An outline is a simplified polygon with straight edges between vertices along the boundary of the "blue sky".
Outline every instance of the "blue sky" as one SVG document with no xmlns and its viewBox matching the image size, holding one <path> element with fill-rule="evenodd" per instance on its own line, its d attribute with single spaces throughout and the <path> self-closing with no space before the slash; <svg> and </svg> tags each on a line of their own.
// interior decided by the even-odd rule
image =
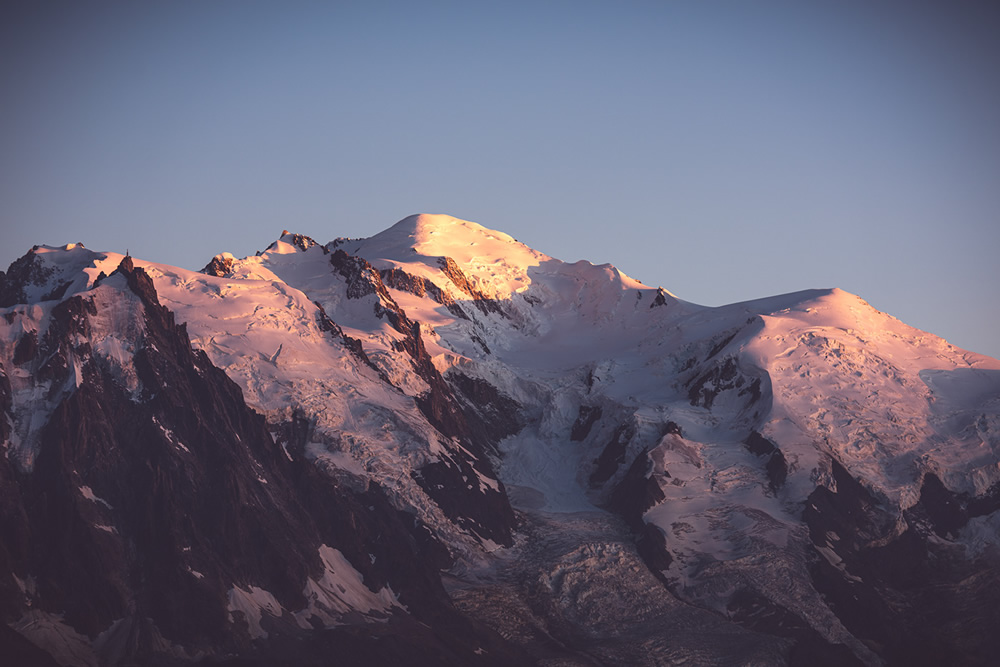
<svg viewBox="0 0 1000 667">
<path fill-rule="evenodd" d="M 984 2 L 855 2 L 832 2 L 237 2 L 5 3 L 0 13 L 0 210 L 2 267 L 34 245 L 75 242 L 196 269 L 220 251 L 251 255 L 289 228 L 324 242 L 339 236 L 368 236 L 415 212 L 447 213 L 504 231 L 561 260 L 610 262 L 651 286 L 662 285 L 687 300 L 714 305 L 814 287 L 842 287 L 906 322 L 973 350 L 1000 357 L 1000 14 Z"/>
</svg>

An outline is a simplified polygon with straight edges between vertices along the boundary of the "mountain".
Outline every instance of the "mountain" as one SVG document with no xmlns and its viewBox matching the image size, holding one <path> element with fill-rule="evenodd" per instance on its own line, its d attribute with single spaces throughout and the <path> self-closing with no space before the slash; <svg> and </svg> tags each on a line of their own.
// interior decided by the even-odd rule
<svg viewBox="0 0 1000 667">
<path fill-rule="evenodd" d="M 0 614 L 0 648 L 24 664 L 103 665 L 164 664 L 362 664 L 711 664 L 836 665 L 991 664 L 1000 647 L 991 630 L 1000 619 L 1000 364 L 901 323 L 842 290 L 812 290 L 711 309 L 633 280 L 613 266 L 561 262 L 477 223 L 419 214 L 367 239 L 338 238 L 324 245 L 288 231 L 254 257 L 215 255 L 200 273 L 76 245 L 33 248 L 0 276 Z"/>
</svg>

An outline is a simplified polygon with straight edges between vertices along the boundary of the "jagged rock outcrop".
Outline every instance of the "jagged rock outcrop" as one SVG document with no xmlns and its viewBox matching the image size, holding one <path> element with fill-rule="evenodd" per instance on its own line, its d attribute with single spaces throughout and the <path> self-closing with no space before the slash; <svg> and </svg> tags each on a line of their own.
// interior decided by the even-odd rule
<svg viewBox="0 0 1000 667">
<path fill-rule="evenodd" d="M 139 392 L 131 391 L 96 359 L 89 345 L 106 301 L 83 293 L 55 306 L 38 356 L 30 360 L 40 377 L 60 382 L 77 373 L 76 387 L 58 401 L 39 435 L 31 468 L 18 470 L 7 457 L 0 459 L 0 567 L 16 577 L 0 579 L 3 620 L 35 646 L 53 651 L 58 661 L 82 664 L 192 660 L 200 656 L 272 656 L 307 664 L 320 661 L 330 647 L 338 647 L 354 660 L 405 656 L 349 630 L 319 633 L 312 628 L 352 621 L 348 610 L 368 596 L 368 617 L 391 620 L 379 634 L 388 642 L 395 633 L 438 653 L 427 662 L 465 663 L 483 643 L 504 656 L 501 640 L 454 613 L 437 577 L 425 534 L 373 484 L 361 493 L 342 489 L 302 456 L 288 456 L 271 437 L 264 419 L 246 407 L 239 388 L 190 344 L 185 330 L 160 303 L 149 275 L 126 258 L 99 288 L 125 290 L 133 296 L 104 296 L 129 305 L 144 323 L 132 341 Z M 408 614 L 463 629 L 453 636 L 437 635 L 405 619 Z M 350 582 L 353 575 L 359 588 L 341 600 L 329 581 Z M 22 656 L 31 652 L 18 638 L 5 645 Z M 0 382 L 0 403 L 9 411 L 9 388 Z"/>
<path fill-rule="evenodd" d="M 595 423 L 602 417 L 602 408 L 599 406 L 591 406 L 581 405 L 577 419 L 574 423 L 570 435 L 570 440 L 580 442 L 586 439 Z"/>
<path fill-rule="evenodd" d="M 40 246 L 35 246 L 32 250 L 11 264 L 0 283 L 0 308 L 8 307 L 18 303 L 23 303 L 27 301 L 27 290 L 34 288 L 42 288 L 44 293 L 38 295 L 38 301 L 49 301 L 61 298 L 72 282 L 67 280 L 59 280 L 54 268 L 48 266 L 40 260 L 36 253 Z M 58 279 L 53 281 L 53 276 Z"/>
<path fill-rule="evenodd" d="M 225 254 L 221 254 L 215 256 L 205 267 L 201 269 L 201 272 L 216 277 L 224 277 L 230 274 L 233 268 L 234 259 L 231 255 Z"/>
<path fill-rule="evenodd" d="M 465 401 L 480 428 L 471 428 L 466 415 L 451 386 L 436 367 L 427 352 L 421 334 L 421 323 L 411 321 L 391 296 L 379 272 L 365 260 L 337 249 L 330 256 L 331 265 L 347 281 L 347 297 L 354 300 L 376 295 L 374 310 L 376 317 L 384 317 L 402 337 L 392 345 L 410 357 L 414 373 L 427 384 L 428 390 L 415 398 L 418 407 L 432 426 L 444 435 L 464 443 L 468 451 L 457 449 L 441 460 L 429 463 L 411 473 L 413 478 L 453 521 L 481 536 L 503 545 L 511 544 L 515 518 L 502 484 L 496 481 L 495 486 L 480 482 L 480 475 L 495 481 L 496 474 L 489 459 L 495 442 L 503 435 L 488 436 L 490 422 L 501 423 L 495 418 L 486 417 L 474 407 L 475 401 Z M 467 389 L 475 389 L 475 383 L 464 383 Z"/>
<path fill-rule="evenodd" d="M 754 430 L 744 442 L 749 451 L 766 461 L 765 467 L 769 482 L 769 486 L 772 492 L 776 492 L 784 483 L 787 477 L 788 471 L 787 461 L 779 448 L 772 442 Z"/>
<path fill-rule="evenodd" d="M 831 461 L 833 488 L 819 486 L 809 497 L 803 514 L 815 551 L 811 571 L 816 586 L 828 599 L 831 607 L 853 634 L 877 647 L 881 656 L 891 665 L 990 664 L 1000 649 L 1000 639 L 988 629 L 1000 621 L 1000 612 L 992 602 L 1000 588 L 1000 557 L 992 550 L 968 558 L 966 548 L 947 539 L 958 527 L 961 502 L 943 487 L 935 476 L 926 476 L 918 504 L 898 516 L 835 460 Z M 961 624 L 952 621 L 957 615 L 967 620 Z"/>
<path fill-rule="evenodd" d="M 438 261 L 441 270 L 459 290 L 470 296 L 475 307 L 484 313 L 493 313 L 504 315 L 504 310 L 497 300 L 485 294 L 472 283 L 453 259 L 449 257 L 441 257 Z"/>
</svg>

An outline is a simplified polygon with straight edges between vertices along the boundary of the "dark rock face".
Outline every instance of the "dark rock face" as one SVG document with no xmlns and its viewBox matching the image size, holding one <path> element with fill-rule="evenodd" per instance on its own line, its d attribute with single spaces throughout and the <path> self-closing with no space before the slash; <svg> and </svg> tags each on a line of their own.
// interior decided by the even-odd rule
<svg viewBox="0 0 1000 667">
<path fill-rule="evenodd" d="M 38 351 L 38 340 L 35 332 L 26 332 L 17 342 L 14 352 L 13 361 L 15 365 L 21 365 L 26 363 L 35 357 Z"/>
<path fill-rule="evenodd" d="M 412 340 L 414 361 L 417 372 L 430 386 L 430 390 L 416 400 L 417 405 L 433 426 L 444 435 L 454 437 L 465 443 L 472 457 L 460 450 L 452 450 L 451 460 L 432 463 L 421 468 L 414 477 L 425 491 L 442 509 L 451 520 L 481 536 L 503 545 L 512 545 L 515 517 L 502 483 L 498 479 L 489 458 L 490 451 L 495 451 L 495 442 L 490 435 L 490 412 L 497 408 L 484 403 L 479 411 L 476 403 L 468 400 L 470 420 L 449 385 L 433 365 L 419 334 L 419 324 L 415 324 Z M 494 489 L 481 483 L 476 471 L 496 482 L 498 488 Z M 505 422 L 497 420 L 496 425 L 503 427 Z M 469 422 L 480 427 L 475 429 Z"/>
<path fill-rule="evenodd" d="M 921 490 L 920 501 L 910 511 L 910 515 L 914 521 L 928 526 L 940 537 L 952 540 L 970 519 L 991 514 L 1000 508 L 1000 487 L 994 486 L 981 496 L 972 497 L 964 493 L 957 494 L 945 487 L 938 477 L 932 473 L 928 473 L 924 476 Z"/>
<path fill-rule="evenodd" d="M 593 426 L 602 417 L 602 410 L 600 406 L 589 406 L 581 405 L 578 416 L 571 429 L 570 440 L 578 442 L 585 440 L 589 434 Z"/>
<path fill-rule="evenodd" d="M 667 583 L 663 572 L 669 568 L 673 562 L 673 558 L 670 553 L 664 533 L 656 526 L 652 524 L 645 524 L 638 532 L 636 536 L 636 545 L 639 553 L 643 560 L 654 574 L 665 584 Z"/>
<path fill-rule="evenodd" d="M 644 514 L 649 510 L 665 500 L 665 494 L 656 479 L 652 474 L 653 463 L 649 456 L 648 449 L 644 449 L 633 461 L 625 475 L 614 489 L 609 499 L 608 508 L 622 517 L 632 530 L 634 535 L 638 552 L 653 574 L 669 587 L 664 571 L 668 570 L 673 561 L 663 532 L 655 525 L 644 521 Z M 669 421 L 661 426 L 661 437 L 669 434 L 682 435 L 681 429 L 674 421 Z M 663 477 L 670 478 L 669 471 L 663 470 Z"/>
<path fill-rule="evenodd" d="M 634 439 L 639 431 L 639 427 L 635 420 L 629 420 L 619 425 L 612 437 L 599 456 L 594 462 L 595 467 L 590 477 L 590 484 L 594 487 L 600 486 L 613 477 L 625 462 L 629 443 Z M 659 426 L 658 439 L 668 434 L 681 434 L 681 428 L 673 421 L 669 421 Z M 648 460 L 645 448 L 633 463 L 632 469 L 639 465 L 639 460 Z M 643 468 L 642 477 L 644 480 L 649 468 Z M 630 469 L 628 476 L 634 472 Z"/>
<path fill-rule="evenodd" d="M 314 246 L 320 245 L 315 240 L 308 236 L 300 234 L 294 233 L 289 234 L 287 231 L 283 231 L 282 235 L 282 239 L 296 247 L 301 251 L 305 251 Z M 321 246 L 322 251 L 326 254 L 329 252 L 326 248 Z"/>
<path fill-rule="evenodd" d="M 142 387 L 138 398 L 93 360 L 86 339 L 95 306 L 86 294 L 69 299 L 53 309 L 51 323 L 33 363 L 57 380 L 82 365 L 82 383 L 59 402 L 41 433 L 33 468 L 18 471 L 5 456 L 0 461 L 0 569 L 17 577 L 0 576 L 0 613 L 4 622 L 27 634 L 0 636 L 0 651 L 45 663 L 26 640 L 41 637 L 18 625 L 27 611 L 61 614 L 62 622 L 90 641 L 109 630 L 95 646 L 98 658 L 106 664 L 193 661 L 197 655 L 289 660 L 302 664 L 319 664 L 329 647 L 338 647 L 349 662 L 405 653 L 404 646 L 426 646 L 442 664 L 473 662 L 477 647 L 491 645 L 496 655 L 513 659 L 497 636 L 465 620 L 452 609 L 428 552 L 434 545 L 411 517 L 394 509 L 376 484 L 361 493 L 340 488 L 303 457 L 289 457 L 273 442 L 264 419 L 245 406 L 240 389 L 202 353 L 192 350 L 185 330 L 159 302 L 148 276 L 126 259 L 118 269 L 144 312 L 145 327 L 133 361 Z M 401 618 L 375 631 L 384 641 L 363 640 L 366 630 L 336 629 L 324 632 L 304 630 L 287 613 L 307 607 L 306 578 L 319 579 L 325 570 L 318 551 L 322 544 L 340 551 L 374 592 L 388 585 L 418 623 Z M 234 587 L 264 589 L 287 611 L 279 615 L 263 614 L 260 622 L 267 639 L 254 639 L 244 614 L 226 607 Z M 0 407 L 9 412 L 9 385 L 1 375 Z M 449 626 L 459 631 L 454 636 L 437 634 Z"/>
<path fill-rule="evenodd" d="M 0 365 L 0 442 L 7 442 L 10 435 L 10 415 L 12 407 L 12 390 L 10 382 L 2 363 Z"/>
<path fill-rule="evenodd" d="M 481 536 L 505 545 L 511 544 L 515 518 L 502 484 L 497 490 L 480 484 L 474 470 L 495 481 L 497 476 L 488 456 L 495 453 L 495 443 L 508 434 L 501 431 L 512 426 L 498 411 L 517 405 L 494 391 L 492 396 L 484 385 L 458 379 L 457 383 L 472 393 L 459 400 L 453 388 L 436 368 L 424 345 L 419 322 L 413 322 L 391 297 L 378 271 L 367 261 L 338 249 L 331 254 L 331 265 L 347 282 L 347 297 L 357 299 L 376 294 L 375 314 L 386 319 L 403 337 L 393 345 L 409 356 L 415 373 L 429 386 L 429 390 L 415 399 L 416 405 L 434 428 L 444 435 L 462 441 L 467 451 L 457 448 L 450 450 L 450 460 L 432 463 L 414 472 L 414 478 L 451 520 Z"/>
<path fill-rule="evenodd" d="M 471 283 L 452 258 L 443 256 L 439 261 L 442 272 L 449 278 L 456 287 L 471 297 L 474 305 L 484 314 L 491 313 L 507 316 L 499 301 L 486 295 Z"/>
<path fill-rule="evenodd" d="M 412 275 L 398 268 L 380 270 L 380 276 L 383 282 L 389 287 L 419 296 L 429 296 L 436 302 L 446 307 L 449 312 L 460 318 L 468 320 L 468 316 L 459 304 L 448 294 L 428 279 Z"/>
<path fill-rule="evenodd" d="M 45 267 L 35 254 L 36 245 L 32 250 L 13 262 L 8 269 L 3 280 L 0 280 L 0 307 L 6 307 L 25 302 L 26 298 L 24 288 L 30 285 L 41 285 L 45 284 L 53 272 L 51 268 Z"/>
<path fill-rule="evenodd" d="M 200 272 L 209 275 L 217 277 L 225 277 L 231 274 L 234 261 L 232 257 L 225 257 L 218 255 L 211 260 Z"/>
<path fill-rule="evenodd" d="M 348 254 L 339 248 L 330 255 L 330 262 L 334 270 L 345 278 L 347 282 L 347 295 L 349 299 L 359 299 L 372 294 L 378 294 L 382 303 L 383 308 L 394 306 L 397 311 L 398 307 L 386 289 L 379 273 L 374 267 L 363 258 Z M 381 316 L 377 311 L 377 315 Z"/>
<path fill-rule="evenodd" d="M 658 288 L 656 296 L 652 302 L 649 307 L 652 308 L 664 306 L 667 304 L 666 296 L 666 292 L 662 288 Z"/>
<path fill-rule="evenodd" d="M 785 457 L 777 446 L 758 432 L 754 430 L 744 442 L 750 452 L 760 457 L 766 458 L 765 466 L 771 491 L 775 492 L 782 487 L 788 475 L 788 466 Z"/>
<path fill-rule="evenodd" d="M 947 534 L 958 525 L 960 501 L 947 498 L 950 494 L 935 477 L 927 475 L 919 504 L 904 512 L 900 525 L 836 460 L 832 464 L 836 493 L 820 485 L 810 496 L 803 516 L 817 551 L 811 569 L 814 584 L 847 628 L 871 647 L 890 665 L 992 665 L 1000 651 L 1000 639 L 994 631 L 1000 618 L 995 601 L 1000 593 L 1000 557 L 990 551 L 969 558 L 962 546 L 941 538 L 936 532 Z"/>
<path fill-rule="evenodd" d="M 521 416 L 522 406 L 514 400 L 483 379 L 472 377 L 456 371 L 450 371 L 445 378 L 453 388 L 455 396 L 462 405 L 471 437 L 492 454 L 498 454 L 497 445 L 501 440 L 520 431 L 524 426 Z"/>
<path fill-rule="evenodd" d="M 599 456 L 595 461 L 595 468 L 590 477 L 590 484 L 595 487 L 605 483 L 613 476 L 624 462 L 628 445 L 636 433 L 636 425 L 630 421 L 619 425 L 612 437 Z"/>
<path fill-rule="evenodd" d="M 612 493 L 610 501 L 610 508 L 623 517 L 633 529 L 640 530 L 644 528 L 643 516 L 647 510 L 657 505 L 665 499 L 665 495 L 655 479 L 651 475 L 652 463 L 645 448 L 635 459 L 625 476 Z M 665 473 L 668 478 L 670 473 Z"/>
<path fill-rule="evenodd" d="M 814 629 L 803 620 L 787 609 L 777 604 L 761 593 L 752 589 L 745 588 L 737 591 L 730 599 L 727 605 L 727 613 L 734 622 L 755 631 L 796 640 L 790 652 L 788 664 L 794 667 L 826 666 L 831 667 L 860 667 L 864 664 L 846 646 L 839 644 L 830 644 Z"/>
<path fill-rule="evenodd" d="M 747 407 L 751 407 L 759 401 L 762 395 L 760 378 L 750 378 L 740 370 L 738 362 L 735 357 L 727 357 L 693 380 L 688 385 L 689 391 L 688 396 L 692 405 L 711 409 L 714 402 L 719 395 L 728 391 L 735 391 L 738 397 L 745 397 L 744 402 Z"/>
<path fill-rule="evenodd" d="M 45 651 L 24 638 L 14 630 L 4 624 L 0 623 L 0 650 L 4 656 L 5 664 L 16 665 L 22 667 L 59 667 L 60 663 Z"/>
<path fill-rule="evenodd" d="M 497 490 L 492 489 L 481 481 L 475 469 L 468 459 L 459 459 L 433 462 L 413 472 L 412 477 L 443 511 L 450 520 L 473 534 L 505 546 L 513 544 L 512 534 L 516 520 L 502 483 L 496 480 Z"/>
</svg>

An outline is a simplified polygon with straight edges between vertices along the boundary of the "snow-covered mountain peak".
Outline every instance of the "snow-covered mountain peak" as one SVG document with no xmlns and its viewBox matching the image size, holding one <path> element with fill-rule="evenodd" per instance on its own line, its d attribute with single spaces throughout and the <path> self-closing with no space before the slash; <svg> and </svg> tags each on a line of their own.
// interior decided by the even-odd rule
<svg viewBox="0 0 1000 667">
<path fill-rule="evenodd" d="M 291 254 L 308 251 L 310 248 L 318 246 L 317 242 L 308 236 L 283 230 L 279 238 L 270 245 L 262 254 L 268 253 L 275 254 Z"/>
<path fill-rule="evenodd" d="M 502 232 L 486 228 L 476 223 L 444 215 L 420 214 L 405 218 L 386 230 L 366 239 L 337 239 L 331 246 L 362 257 L 379 268 L 400 268 L 439 283 L 443 277 L 440 271 L 449 258 L 476 287 L 492 297 L 507 298 L 511 294 L 526 289 L 531 282 L 528 270 L 553 259 L 530 248 Z"/>
<path fill-rule="evenodd" d="M 220 252 L 200 273 L 74 245 L 34 247 L 0 276 L 0 519 L 14 538 L 0 545 L 0 593 L 7 626 L 43 647 L 77 646 L 94 659 L 65 658 L 63 664 L 118 664 L 118 636 L 146 631 L 208 661 L 244 645 L 280 651 L 323 627 L 317 650 L 328 655 L 339 624 L 381 624 L 377 637 L 409 636 L 406 613 L 422 623 L 455 603 L 490 620 L 489 605 L 502 605 L 503 618 L 556 629 L 561 646 L 596 637 L 583 653 L 604 664 L 678 660 L 692 654 L 714 664 L 915 664 L 925 651 L 924 634 L 946 647 L 981 641 L 968 656 L 928 654 L 927 664 L 985 664 L 998 652 L 975 637 L 977 628 L 996 625 L 1000 531 L 1000 363 L 912 328 L 841 289 L 813 289 L 716 307 L 699 306 L 633 280 L 611 265 L 556 260 L 498 231 L 446 215 L 414 215 L 373 236 L 321 244 L 285 230 L 261 252 L 242 258 Z M 720 646 L 702 654 L 660 616 L 632 624 L 638 609 L 663 604 Z M 965 613 L 924 622 L 927 595 Z M 528 664 L 472 643 L 468 656 L 493 655 L 495 664 Z M 616 624 L 607 631 L 587 623 L 589 604 Z M 139 591 L 120 589 L 135 573 L 154 572 Z M 157 609 L 128 607 L 137 598 L 169 601 Z M 637 652 L 607 661 L 626 642 Z M 450 638 L 454 625 L 432 626 Z M 450 567 L 447 591 L 437 579 Z"/>
<path fill-rule="evenodd" d="M 487 228 L 477 223 L 442 214 L 416 214 L 407 217 L 373 238 L 386 241 L 393 240 L 404 240 L 404 250 L 406 245 L 425 255 L 441 255 L 452 256 L 454 250 L 491 241 L 506 245 L 518 243 L 514 238 L 500 231 Z"/>
<path fill-rule="evenodd" d="M 100 273 L 110 274 L 123 256 L 116 253 L 100 253 L 89 250 L 80 243 L 71 243 L 61 246 L 36 245 L 24 255 L 11 264 L 4 279 L 0 284 L 0 308 L 20 303 L 33 303 L 58 300 L 87 289 L 92 285 Z"/>
<path fill-rule="evenodd" d="M 569 286 L 574 296 L 584 283 L 596 289 L 612 288 L 616 290 L 650 289 L 609 264 L 594 265 L 587 261 L 565 262 L 533 249 L 504 232 L 485 227 L 477 223 L 441 214 L 417 214 L 405 218 L 386 230 L 366 239 L 338 239 L 327 246 L 331 249 L 342 249 L 348 253 L 362 257 L 380 269 L 400 268 L 412 274 L 429 280 L 446 289 L 449 280 L 456 281 L 455 268 L 462 274 L 459 283 L 466 281 L 483 296 L 504 300 L 533 286 L 542 294 L 557 295 Z M 674 296 L 663 290 L 664 298 Z"/>
</svg>

